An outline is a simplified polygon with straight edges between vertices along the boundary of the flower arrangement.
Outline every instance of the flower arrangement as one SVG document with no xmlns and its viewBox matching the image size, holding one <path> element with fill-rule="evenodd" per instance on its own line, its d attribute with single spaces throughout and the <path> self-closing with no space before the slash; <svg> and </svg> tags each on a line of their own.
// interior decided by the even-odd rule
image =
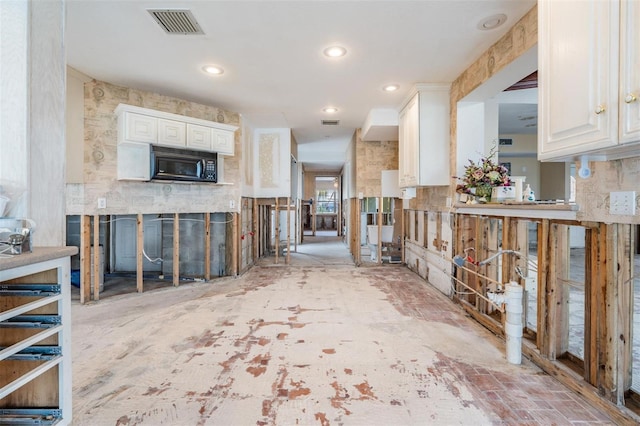
<svg viewBox="0 0 640 426">
<path fill-rule="evenodd" d="M 476 164 L 473 160 L 469 160 L 469 164 L 465 166 L 464 176 L 455 178 L 461 181 L 456 188 L 456 192 L 470 194 L 474 194 L 480 197 L 490 197 L 492 187 L 501 186 L 507 186 L 511 185 L 508 169 L 493 160 L 497 152 L 497 145 L 494 145 L 491 150 L 488 156 L 481 158 L 480 162 Z"/>
</svg>

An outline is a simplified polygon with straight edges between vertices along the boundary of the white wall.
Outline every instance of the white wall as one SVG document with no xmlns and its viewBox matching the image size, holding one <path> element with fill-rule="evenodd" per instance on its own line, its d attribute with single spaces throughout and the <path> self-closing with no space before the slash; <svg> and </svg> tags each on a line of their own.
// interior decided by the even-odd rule
<svg viewBox="0 0 640 426">
<path fill-rule="evenodd" d="M 37 226 L 32 243 L 36 246 L 60 246 L 65 242 L 65 100 L 66 58 L 64 46 L 64 27 L 65 9 L 63 0 L 43 1 L 0 1 L 0 137 L 0 184 L 7 187 L 13 196 L 10 214 L 19 217 L 28 217 L 34 220 Z"/>
</svg>

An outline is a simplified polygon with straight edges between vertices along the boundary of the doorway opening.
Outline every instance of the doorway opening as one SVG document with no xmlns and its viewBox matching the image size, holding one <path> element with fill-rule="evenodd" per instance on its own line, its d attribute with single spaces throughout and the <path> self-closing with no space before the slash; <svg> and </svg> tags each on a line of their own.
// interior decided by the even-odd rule
<svg viewBox="0 0 640 426">
<path fill-rule="evenodd" d="M 340 176 L 316 176 L 314 184 L 314 197 L 309 200 L 304 202 L 302 208 L 302 213 L 303 231 L 305 236 L 323 236 L 327 237 L 331 236 L 336 237 L 340 236 L 341 222 L 341 207 Z"/>
</svg>

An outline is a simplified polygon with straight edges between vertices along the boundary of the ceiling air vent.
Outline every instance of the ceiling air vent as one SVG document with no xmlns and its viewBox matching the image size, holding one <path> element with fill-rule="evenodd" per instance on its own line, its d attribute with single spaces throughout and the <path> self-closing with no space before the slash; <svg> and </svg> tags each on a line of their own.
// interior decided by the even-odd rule
<svg viewBox="0 0 640 426">
<path fill-rule="evenodd" d="M 339 125 L 340 120 L 321 120 L 321 124 L 327 126 L 335 126 Z"/>
<path fill-rule="evenodd" d="M 204 34 L 190 10 L 184 9 L 149 9 L 147 10 L 155 20 L 163 29 L 167 34 L 180 34 L 184 35 L 199 34 Z"/>
</svg>

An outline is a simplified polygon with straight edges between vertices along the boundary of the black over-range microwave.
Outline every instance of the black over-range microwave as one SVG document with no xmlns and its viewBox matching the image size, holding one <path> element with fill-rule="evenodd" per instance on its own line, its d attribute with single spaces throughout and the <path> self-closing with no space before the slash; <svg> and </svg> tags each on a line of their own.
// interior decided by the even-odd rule
<svg viewBox="0 0 640 426">
<path fill-rule="evenodd" d="M 217 172 L 218 154 L 209 152 L 181 149 L 163 147 L 152 145 L 151 154 L 151 178 L 157 180 L 167 180 L 217 183 Z"/>
</svg>

